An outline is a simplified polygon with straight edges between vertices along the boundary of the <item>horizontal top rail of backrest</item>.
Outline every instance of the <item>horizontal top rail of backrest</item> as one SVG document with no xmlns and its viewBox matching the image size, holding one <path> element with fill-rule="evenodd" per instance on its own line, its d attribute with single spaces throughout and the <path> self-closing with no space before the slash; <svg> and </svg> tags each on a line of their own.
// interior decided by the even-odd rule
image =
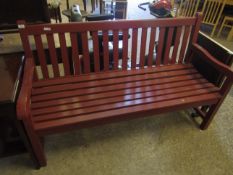
<svg viewBox="0 0 233 175">
<path fill-rule="evenodd" d="M 126 20 L 106 21 L 84 22 L 65 23 L 59 24 L 46 24 L 28 25 L 24 28 L 25 34 L 30 35 L 49 34 L 56 33 L 77 32 L 93 31 L 102 30 L 114 30 L 136 28 L 157 27 L 173 27 L 190 25 L 194 25 L 196 21 L 195 17 L 187 17 L 185 18 L 173 18 L 159 19 L 137 20 Z"/>
</svg>

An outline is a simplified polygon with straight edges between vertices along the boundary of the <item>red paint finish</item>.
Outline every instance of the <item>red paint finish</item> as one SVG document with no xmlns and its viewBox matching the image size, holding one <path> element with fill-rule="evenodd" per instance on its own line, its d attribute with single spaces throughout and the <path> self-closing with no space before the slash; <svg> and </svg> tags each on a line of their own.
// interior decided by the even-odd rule
<svg viewBox="0 0 233 175">
<path fill-rule="evenodd" d="M 18 119 L 23 121 L 34 152 L 40 166 L 46 166 L 46 161 L 41 137 L 52 134 L 76 128 L 86 127 L 154 114 L 185 109 L 191 107 L 196 108 L 207 105 L 211 107 L 207 113 L 199 112 L 202 117 L 203 121 L 200 127 L 206 129 L 229 91 L 233 82 L 233 72 L 226 66 L 218 61 L 204 49 L 196 43 L 196 37 L 199 30 L 201 16 L 197 14 L 198 17 L 173 19 L 107 21 L 61 24 L 48 24 L 27 26 L 24 22 L 20 21 L 21 26 L 19 30 L 25 52 L 26 60 L 22 86 L 17 104 Z M 197 56 L 221 72 L 226 78 L 220 89 L 204 78 L 191 63 Z M 46 56 L 41 38 L 44 33 L 47 37 L 49 54 Z M 37 52 L 32 51 L 28 37 L 34 35 Z M 41 66 L 43 78 L 38 80 L 35 63 Z M 55 48 L 54 33 L 59 35 L 60 48 Z M 63 64 L 65 77 L 61 77 L 58 67 L 58 63 Z M 67 47 L 65 32 L 70 34 L 71 49 Z M 52 65 L 54 77 L 48 77 L 48 64 Z M 123 53 L 119 53 L 119 40 L 123 40 Z M 128 38 L 129 33 L 133 41 L 130 46 Z M 102 38 L 97 34 L 102 30 Z M 87 38 L 90 32 L 92 35 L 91 39 Z M 122 38 L 119 38 L 119 30 L 122 34 Z M 184 25 L 186 30 L 181 31 Z M 110 30 L 113 35 L 109 35 Z M 108 48 L 112 45 L 113 49 Z"/>
</svg>

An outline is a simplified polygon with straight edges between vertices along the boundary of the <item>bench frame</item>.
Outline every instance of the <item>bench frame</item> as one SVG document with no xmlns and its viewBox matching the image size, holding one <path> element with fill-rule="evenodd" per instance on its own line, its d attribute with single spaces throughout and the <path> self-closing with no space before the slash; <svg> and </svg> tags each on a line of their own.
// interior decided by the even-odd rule
<svg viewBox="0 0 233 175">
<path fill-rule="evenodd" d="M 198 13 L 196 17 L 188 18 L 151 20 L 119 21 L 98 22 L 59 24 L 48 24 L 27 26 L 24 21 L 19 21 L 18 24 L 24 50 L 25 50 L 25 62 L 23 80 L 21 89 L 17 104 L 17 111 L 18 119 L 22 120 L 32 146 L 36 159 L 38 163 L 37 167 L 46 166 L 46 160 L 44 151 L 42 138 L 49 134 L 66 131 L 74 128 L 75 124 L 68 127 L 62 126 L 58 129 L 49 129 L 43 132 L 36 132 L 31 114 L 31 97 L 34 82 L 47 82 L 51 79 L 48 74 L 47 66 L 48 62 L 45 55 L 41 37 L 42 34 L 46 35 L 48 40 L 48 45 L 55 78 L 60 80 L 58 65 L 57 54 L 54 43 L 50 36 L 58 32 L 61 46 L 61 57 L 64 67 L 65 77 L 71 77 L 87 76 L 95 74 L 107 73 L 113 71 L 127 71 L 141 69 L 145 69 L 148 67 L 157 67 L 165 65 L 186 64 L 190 64 L 195 57 L 198 57 L 212 66 L 225 76 L 225 80 L 219 88 L 220 99 L 213 104 L 211 103 L 208 104 L 204 103 L 193 104 L 194 108 L 203 120 L 200 126 L 201 129 L 206 129 L 209 125 L 218 109 L 231 88 L 233 80 L 233 72 L 229 67 L 220 62 L 211 55 L 203 48 L 196 43 L 199 29 L 201 22 L 202 16 Z M 105 30 L 113 30 L 113 46 L 118 44 L 118 30 L 123 31 L 123 54 L 121 70 L 119 70 L 117 49 L 114 46 L 114 70 L 109 70 L 108 47 L 108 32 Z M 158 50 L 155 65 L 153 65 L 153 51 L 154 49 L 152 45 L 154 41 L 150 38 L 148 65 L 145 67 L 145 57 L 146 39 L 144 39 L 147 34 L 145 28 L 149 27 L 153 28 L 160 27 Z M 174 27 L 177 27 L 176 38 L 174 45 L 175 51 L 172 52 L 176 55 L 178 48 L 178 40 L 183 24 L 185 28 L 179 57 L 173 55 L 169 60 L 169 53 L 174 31 Z M 87 40 L 87 31 L 91 31 L 94 45 L 94 62 L 95 60 L 94 74 L 90 69 L 90 61 Z M 101 56 L 98 52 L 99 43 L 97 39 L 97 30 L 103 30 L 103 50 L 104 70 L 99 70 L 99 60 Z M 164 112 L 186 109 L 187 105 L 184 103 L 183 107 L 174 107 L 171 109 L 167 108 L 156 111 L 141 111 L 138 116 L 128 115 L 132 118 L 147 114 L 156 114 Z M 133 27 L 132 34 L 132 41 L 131 68 L 127 68 L 128 46 L 128 29 Z M 138 28 L 142 28 L 142 33 L 139 66 L 136 62 L 136 55 L 137 45 L 133 44 L 137 41 Z M 74 58 L 78 56 L 77 32 L 81 32 L 83 47 L 83 63 L 78 59 Z M 72 56 L 70 60 L 65 40 L 65 31 L 71 32 Z M 38 58 L 35 57 L 35 53 L 32 51 L 28 36 L 34 35 Z M 40 64 L 44 80 L 40 80 L 36 71 L 36 59 L 39 59 Z M 163 42 L 163 38 L 165 34 L 165 27 L 169 27 L 166 44 L 165 51 L 162 55 Z M 99 122 L 90 123 L 90 126 L 120 120 L 116 117 L 109 120 L 102 120 Z M 208 106 L 208 110 L 202 111 L 201 106 Z M 122 120 L 130 118 L 126 115 L 123 117 L 117 116 Z M 156 35 L 156 31 L 152 32 L 152 38 Z M 73 60 L 73 66 L 68 64 Z M 87 123 L 83 127 L 89 126 Z M 186 51 L 186 44 L 188 47 Z M 82 65 L 84 68 L 80 68 Z M 82 127 L 82 125 L 77 127 Z"/>
</svg>

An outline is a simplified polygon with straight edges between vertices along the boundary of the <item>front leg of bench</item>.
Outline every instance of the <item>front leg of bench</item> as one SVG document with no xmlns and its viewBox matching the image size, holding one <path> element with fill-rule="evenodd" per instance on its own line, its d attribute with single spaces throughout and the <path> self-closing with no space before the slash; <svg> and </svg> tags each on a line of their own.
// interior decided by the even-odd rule
<svg viewBox="0 0 233 175">
<path fill-rule="evenodd" d="M 33 126 L 30 111 L 30 104 L 31 98 L 30 100 L 31 95 L 32 85 L 34 72 L 35 68 L 34 63 L 32 58 L 25 58 L 24 72 L 23 75 L 22 84 L 19 96 L 17 103 L 17 118 L 23 122 L 29 140 L 32 148 L 33 154 L 31 156 L 35 157 L 36 161 L 36 167 L 39 168 L 42 166 L 46 166 L 46 160 L 42 143 L 39 136 L 38 136 L 33 128 Z"/>
<path fill-rule="evenodd" d="M 225 76 L 225 80 L 222 85 L 220 89 L 220 93 L 222 96 L 220 100 L 215 104 L 209 107 L 209 109 L 207 113 L 202 113 L 202 111 L 199 111 L 199 113 L 203 119 L 203 120 L 200 126 L 201 129 L 207 129 L 212 120 L 213 120 L 214 116 L 218 110 L 225 98 L 230 90 L 233 83 L 233 71 L 227 66 L 219 61 L 211 55 L 208 51 L 197 44 L 193 44 L 191 50 L 192 48 L 192 56 L 197 55 L 199 55 L 201 59 L 209 64 L 220 72 Z"/>
</svg>

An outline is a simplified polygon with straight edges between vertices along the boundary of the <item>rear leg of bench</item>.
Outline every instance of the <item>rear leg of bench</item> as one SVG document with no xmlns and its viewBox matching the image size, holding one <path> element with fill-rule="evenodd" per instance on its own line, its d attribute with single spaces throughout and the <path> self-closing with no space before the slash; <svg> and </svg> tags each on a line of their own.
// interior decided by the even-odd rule
<svg viewBox="0 0 233 175">
<path fill-rule="evenodd" d="M 37 162 L 36 168 L 39 169 L 41 167 L 46 166 L 47 163 L 46 160 L 43 144 L 43 140 L 38 136 L 27 122 L 24 122 L 24 124 L 28 137 L 30 141 L 33 153 Z"/>
</svg>

